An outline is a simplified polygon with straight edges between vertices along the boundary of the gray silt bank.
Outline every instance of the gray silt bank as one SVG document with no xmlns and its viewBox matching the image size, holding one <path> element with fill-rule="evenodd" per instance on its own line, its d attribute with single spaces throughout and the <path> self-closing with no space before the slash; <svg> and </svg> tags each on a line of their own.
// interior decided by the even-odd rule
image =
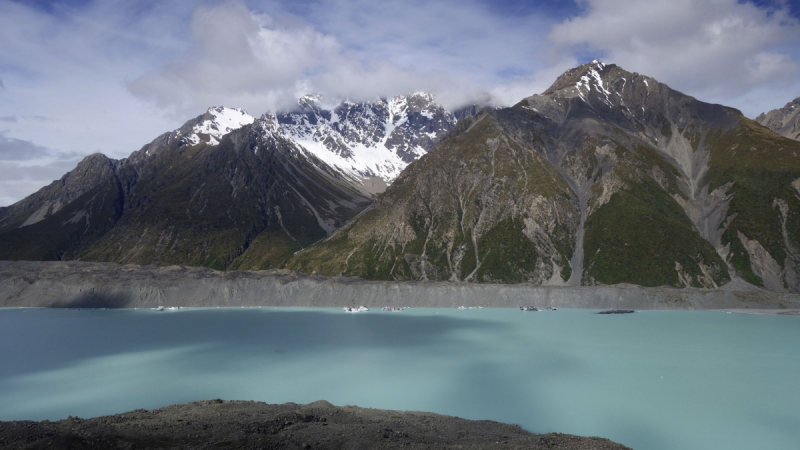
<svg viewBox="0 0 800 450">
<path fill-rule="evenodd" d="M 630 285 L 583 287 L 545 287 L 528 285 L 476 284 L 445 282 L 392 282 L 366 281 L 356 278 L 332 278 L 300 275 L 290 271 L 216 271 L 204 268 L 121 265 L 113 263 L 65 262 L 17 262 L 0 262 L 0 307 L 64 307 L 149 308 L 159 306 L 212 307 L 267 306 L 302 307 L 336 307 L 360 305 L 371 307 L 391 306 L 410 307 L 453 307 L 458 306 L 517 307 L 521 305 L 542 307 L 610 309 L 800 309 L 800 295 L 757 290 L 646 288 Z"/>
</svg>

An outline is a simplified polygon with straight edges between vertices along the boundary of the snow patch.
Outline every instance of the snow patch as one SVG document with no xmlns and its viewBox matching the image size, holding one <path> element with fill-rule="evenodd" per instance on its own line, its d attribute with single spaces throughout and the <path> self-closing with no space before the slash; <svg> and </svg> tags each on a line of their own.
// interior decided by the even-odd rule
<svg viewBox="0 0 800 450">
<path fill-rule="evenodd" d="M 212 107 L 207 110 L 206 116 L 212 116 L 192 128 L 193 133 L 185 137 L 184 140 L 192 145 L 197 145 L 201 140 L 200 135 L 208 135 L 208 145 L 218 145 L 223 136 L 246 125 L 253 123 L 255 119 L 240 108 L 216 107 Z"/>
<path fill-rule="evenodd" d="M 605 66 L 595 59 L 592 63 L 594 66 L 589 68 L 585 75 L 581 76 L 575 86 L 581 99 L 586 102 L 582 89 L 586 88 L 586 95 L 590 94 L 592 87 L 603 96 L 601 99 L 606 105 L 614 107 L 610 99 L 611 92 L 604 86 L 602 78 L 597 69 L 602 70 Z"/>
<path fill-rule="evenodd" d="M 398 154 L 411 154 L 417 157 L 424 155 L 427 151 L 413 140 L 424 137 L 437 141 L 447 130 L 428 131 L 416 129 L 407 121 L 412 110 L 433 121 L 441 107 L 435 104 L 433 95 L 423 93 L 415 93 L 407 96 L 397 96 L 387 100 L 380 100 L 358 104 L 347 101 L 342 102 L 338 108 L 331 111 L 318 110 L 302 113 L 282 114 L 280 126 L 288 137 L 326 163 L 355 178 L 379 177 L 388 183 L 394 180 L 408 164 Z M 446 119 L 454 126 L 456 118 L 445 111 Z M 310 100 L 304 97 L 301 101 Z"/>
</svg>

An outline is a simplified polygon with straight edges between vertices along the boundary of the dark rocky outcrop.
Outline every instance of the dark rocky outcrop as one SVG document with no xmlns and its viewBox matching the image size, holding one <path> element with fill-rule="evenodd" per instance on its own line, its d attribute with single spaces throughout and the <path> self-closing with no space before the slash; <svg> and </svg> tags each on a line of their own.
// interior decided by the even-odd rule
<svg viewBox="0 0 800 450">
<path fill-rule="evenodd" d="M 355 406 L 336 407 L 322 400 L 304 405 L 291 403 L 272 405 L 259 402 L 211 400 L 171 406 L 154 410 L 138 410 L 116 415 L 87 419 L 73 417 L 55 422 L 0 422 L 0 447 L 7 449 L 42 449 L 49 448 L 92 449 L 156 449 L 179 448 L 206 449 L 230 448 L 245 449 L 394 449 L 398 448 L 483 449 L 496 448 L 566 450 L 622 450 L 628 448 L 602 438 L 577 436 L 557 433 L 531 434 L 518 426 L 489 421 L 476 421 L 429 413 L 359 408 Z"/>
</svg>

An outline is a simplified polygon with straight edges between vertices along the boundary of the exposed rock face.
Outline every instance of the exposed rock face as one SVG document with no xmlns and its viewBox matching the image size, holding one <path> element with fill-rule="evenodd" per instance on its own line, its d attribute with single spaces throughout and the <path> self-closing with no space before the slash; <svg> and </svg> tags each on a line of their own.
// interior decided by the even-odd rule
<svg viewBox="0 0 800 450">
<path fill-rule="evenodd" d="M 596 61 L 564 73 L 542 96 L 533 96 L 517 104 L 559 125 L 547 131 L 557 145 L 547 150 L 552 163 L 558 167 L 580 198 L 587 188 L 584 233 L 584 252 L 573 255 L 573 267 L 583 258 L 583 283 L 632 282 L 647 285 L 718 287 L 732 277 L 775 290 L 794 289 L 798 266 L 793 251 L 800 237 L 791 225 L 782 233 L 783 221 L 798 220 L 799 199 L 792 186 L 800 167 L 797 143 L 768 134 L 734 109 L 707 104 L 673 90 L 656 80 Z M 576 248 L 580 250 L 581 236 L 576 237 Z"/>
<path fill-rule="evenodd" d="M 432 95 L 420 92 L 409 95 L 361 103 L 344 102 L 329 110 L 320 106 L 321 96 L 304 96 L 299 100 L 300 110 L 278 114 L 278 120 L 285 132 L 301 145 L 329 164 L 357 178 L 378 177 L 388 184 L 395 179 L 406 166 L 423 155 L 450 130 L 455 126 L 456 120 L 454 114 L 436 103 Z"/>
<path fill-rule="evenodd" d="M 783 136 L 800 141 L 800 96 L 794 100 L 788 103 L 782 108 L 761 114 L 754 120 L 758 123 Z"/>
<path fill-rule="evenodd" d="M 354 406 L 337 407 L 323 401 L 302 405 L 291 403 L 272 405 L 259 402 L 211 400 L 171 406 L 151 411 L 141 410 L 90 419 L 70 418 L 56 422 L 0 422 L 0 445 L 7 449 L 52 448 L 99 448 L 112 449 L 145 448 L 221 448 L 260 449 L 264 448 L 315 449 L 469 448 L 474 450 L 496 448 L 500 442 L 507 448 L 574 450 L 591 448 L 597 450 L 628 449 L 623 446 L 602 438 L 574 436 L 556 433 L 532 434 L 517 426 L 490 421 L 475 421 L 429 413 L 367 409 Z"/>
</svg>

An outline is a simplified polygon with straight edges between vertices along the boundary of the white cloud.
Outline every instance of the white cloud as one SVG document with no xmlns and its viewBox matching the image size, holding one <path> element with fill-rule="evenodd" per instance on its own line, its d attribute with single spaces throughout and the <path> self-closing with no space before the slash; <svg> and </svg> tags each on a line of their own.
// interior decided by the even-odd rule
<svg viewBox="0 0 800 450">
<path fill-rule="evenodd" d="M 129 94 L 123 83 L 124 79 L 143 73 L 146 67 L 161 64 L 182 53 L 183 47 L 178 36 L 174 35 L 167 19 L 174 11 L 162 11 L 157 14 L 136 15 L 136 6 L 128 2 L 110 1 L 94 3 L 79 11 L 54 4 L 54 12 L 46 13 L 20 3 L 0 0 L 0 71 L 6 88 L 0 92 L 0 116 L 17 117 L 17 122 L 4 122 L 0 131 L 11 137 L 32 141 L 55 152 L 88 154 L 99 151 L 115 157 L 124 157 L 158 135 L 175 127 L 184 121 L 169 117 Z"/>
<path fill-rule="evenodd" d="M 327 0 L 308 3 L 279 0 L 177 0 L 166 2 L 132 2 L 125 0 L 90 0 L 76 3 L 56 2 L 45 10 L 18 1 L 0 0 L 0 133 L 7 139 L 16 139 L 46 149 L 54 159 L 40 166 L 58 168 L 15 173 L 22 163 L 5 161 L 0 169 L 0 205 L 22 197 L 74 167 L 73 157 L 100 151 L 118 159 L 214 105 L 240 106 L 255 114 L 294 105 L 296 97 L 309 92 L 324 93 L 331 101 L 343 97 L 359 100 L 420 90 L 433 91 L 447 108 L 479 100 L 506 106 L 546 89 L 562 71 L 596 57 L 651 76 L 700 99 L 738 107 L 750 116 L 777 107 L 800 95 L 800 26 L 778 0 L 771 9 L 735 0 L 578 0 L 579 11 L 559 10 L 560 17 L 547 14 L 552 2 L 526 3 L 522 10 L 502 7 L 488 0 Z M 14 186 L 10 180 L 29 176 Z M 563 14 L 578 13 L 565 21 Z"/>
<path fill-rule="evenodd" d="M 256 113 L 269 109 L 292 108 L 299 96 L 311 92 L 321 93 L 330 98 L 368 99 L 420 90 L 434 92 L 449 106 L 453 107 L 492 96 L 493 88 L 518 73 L 530 83 L 532 71 L 546 68 L 534 57 L 546 31 L 546 23 L 533 15 L 511 17 L 496 15 L 484 4 L 469 0 L 458 2 L 389 1 L 377 3 L 360 0 L 335 0 L 316 5 L 305 19 L 287 15 L 272 16 L 252 11 L 240 0 L 231 0 L 217 5 L 198 7 L 191 19 L 192 49 L 183 57 L 129 83 L 131 92 L 158 105 L 179 110 L 196 110 L 201 106 L 224 104 L 240 106 Z M 493 101 L 512 104 L 535 91 L 514 99 L 493 97 Z"/>
<path fill-rule="evenodd" d="M 130 95 L 123 83 L 126 78 L 135 77 L 147 68 L 175 58 L 184 51 L 179 27 L 172 26 L 171 21 L 181 6 L 172 2 L 159 3 L 148 15 L 139 13 L 140 6 L 127 1 L 107 1 L 92 3 L 76 9 L 57 2 L 46 12 L 23 3 L 0 0 L 0 72 L 5 88 L 0 90 L 0 132 L 7 150 L 9 142 L 26 142 L 49 153 L 36 159 L 6 159 L 0 162 L 0 205 L 13 203 L 63 175 L 83 156 L 99 151 L 116 158 L 124 157 L 162 133 L 180 125 L 187 118 L 175 119 Z"/>
<path fill-rule="evenodd" d="M 534 94 L 540 94 L 550 87 L 557 77 L 564 73 L 565 71 L 575 67 L 580 64 L 575 58 L 567 56 L 555 63 L 550 67 L 535 72 L 531 75 L 526 77 L 519 77 L 506 83 L 500 84 L 490 89 L 490 93 L 493 103 L 500 105 L 513 105 L 521 100 Z"/>
<path fill-rule="evenodd" d="M 185 56 L 135 80 L 128 85 L 132 93 L 162 106 L 188 112 L 211 105 L 233 105 L 245 108 L 257 114 L 264 111 L 294 107 L 299 96 L 313 91 L 336 97 L 346 97 L 357 100 L 422 88 L 433 88 L 437 82 L 441 84 L 447 81 L 442 76 L 424 77 L 415 72 L 381 60 L 363 62 L 345 50 L 335 37 L 320 33 L 312 25 L 293 17 L 274 18 L 265 14 L 255 14 L 241 1 L 234 0 L 213 6 L 198 7 L 193 14 L 190 24 L 193 47 Z"/>
<path fill-rule="evenodd" d="M 785 5 L 765 8 L 733 0 L 652 0 L 645 2 L 618 0 L 583 0 L 583 14 L 555 26 L 549 36 L 554 52 L 573 51 L 587 51 L 602 55 L 605 62 L 617 64 L 628 70 L 644 73 L 702 100 L 725 102 L 764 85 L 770 85 L 774 89 L 786 87 L 797 80 L 800 66 L 785 49 L 800 43 L 800 22 L 790 15 Z M 755 105 L 747 104 L 744 113 L 756 115 Z"/>
</svg>

